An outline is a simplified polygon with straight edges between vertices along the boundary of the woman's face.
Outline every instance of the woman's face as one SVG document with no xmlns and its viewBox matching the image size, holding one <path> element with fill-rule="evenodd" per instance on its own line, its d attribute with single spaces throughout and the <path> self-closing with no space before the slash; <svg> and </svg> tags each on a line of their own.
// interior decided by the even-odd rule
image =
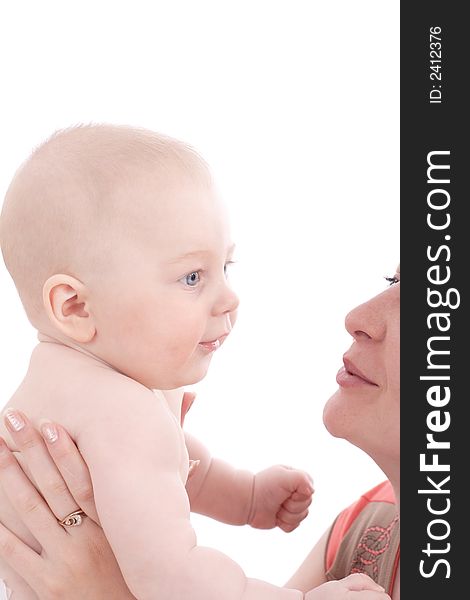
<svg viewBox="0 0 470 600">
<path fill-rule="evenodd" d="M 399 346 L 400 338 L 400 317 L 399 313 L 400 295 L 400 273 L 398 268 L 389 288 L 377 296 L 352 310 L 346 317 L 345 324 L 354 341 L 343 357 L 343 366 L 338 373 L 337 378 L 339 388 L 326 404 L 323 415 L 325 426 L 332 435 L 346 439 L 366 452 L 386 471 L 398 465 L 400 442 L 399 438 L 400 362 Z"/>
</svg>

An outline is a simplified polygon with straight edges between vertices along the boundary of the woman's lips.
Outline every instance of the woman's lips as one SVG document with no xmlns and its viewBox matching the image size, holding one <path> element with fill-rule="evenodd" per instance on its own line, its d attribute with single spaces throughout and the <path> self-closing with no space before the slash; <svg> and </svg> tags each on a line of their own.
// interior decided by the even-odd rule
<svg viewBox="0 0 470 600">
<path fill-rule="evenodd" d="M 375 383 L 371 381 L 357 369 L 353 363 L 349 359 L 343 358 L 344 365 L 338 372 L 336 378 L 337 383 L 342 387 L 356 387 L 365 385 L 379 387 Z"/>
</svg>

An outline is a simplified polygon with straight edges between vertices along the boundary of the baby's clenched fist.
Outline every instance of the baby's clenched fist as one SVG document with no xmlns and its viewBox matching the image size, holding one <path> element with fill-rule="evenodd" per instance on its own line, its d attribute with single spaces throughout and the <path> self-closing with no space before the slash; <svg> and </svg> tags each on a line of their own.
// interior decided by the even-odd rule
<svg viewBox="0 0 470 600">
<path fill-rule="evenodd" d="M 312 479 L 306 472 L 281 465 L 276 465 L 258 473 L 254 477 L 254 483 L 252 503 L 248 519 L 248 524 L 255 528 L 269 529 L 277 526 L 287 532 L 293 531 L 308 514 L 308 508 L 312 501 L 313 487 Z"/>
</svg>

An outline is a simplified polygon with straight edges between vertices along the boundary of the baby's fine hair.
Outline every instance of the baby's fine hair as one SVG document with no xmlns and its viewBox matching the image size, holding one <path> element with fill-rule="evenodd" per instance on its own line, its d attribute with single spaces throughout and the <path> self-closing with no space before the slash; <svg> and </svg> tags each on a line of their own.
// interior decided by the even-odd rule
<svg viewBox="0 0 470 600">
<path fill-rule="evenodd" d="M 30 322 L 38 329 L 43 315 L 42 289 L 46 280 L 57 272 L 79 277 L 84 264 L 91 265 L 97 269 L 104 268 L 102 252 L 96 250 L 97 241 L 116 225 L 124 234 L 131 212 L 138 210 L 139 203 L 137 193 L 124 195 L 120 192 L 123 188 L 131 190 L 141 178 L 150 174 L 163 194 L 169 181 L 185 180 L 210 185 L 211 177 L 206 163 L 192 147 L 181 141 L 143 128 L 105 124 L 88 124 L 75 126 L 57 131 L 37 147 L 18 169 L 6 193 L 0 220 L 0 244 L 5 264 L 15 284 Z"/>
</svg>

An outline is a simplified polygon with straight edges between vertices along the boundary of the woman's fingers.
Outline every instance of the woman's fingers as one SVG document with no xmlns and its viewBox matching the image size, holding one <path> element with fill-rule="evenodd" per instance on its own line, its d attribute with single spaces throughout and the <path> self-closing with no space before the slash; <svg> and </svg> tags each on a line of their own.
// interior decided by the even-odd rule
<svg viewBox="0 0 470 600">
<path fill-rule="evenodd" d="M 45 422 L 41 424 L 42 437 L 31 424 L 25 415 L 19 411 L 10 409 L 5 412 L 5 423 L 13 439 L 26 460 L 27 470 L 31 475 L 37 486 L 56 516 L 61 519 L 79 507 L 95 522 L 99 523 L 93 495 L 93 487 L 87 466 L 67 432 L 61 427 L 53 423 Z"/>
<path fill-rule="evenodd" d="M 21 541 L 5 527 L 0 522 L 0 554 L 3 560 L 15 571 L 22 576 L 29 585 L 34 585 L 37 579 L 33 576 L 31 579 L 30 574 L 37 573 L 41 573 L 42 569 L 42 560 L 39 554 L 38 554 L 28 546 Z"/>
<path fill-rule="evenodd" d="M 50 455 L 41 436 L 20 411 L 7 410 L 5 414 L 5 423 L 15 442 L 26 460 L 27 468 L 42 495 L 57 518 L 61 519 L 78 508 L 77 504 L 67 487 L 62 477 Z"/>
<path fill-rule="evenodd" d="M 338 581 L 341 585 L 345 587 L 350 591 L 362 591 L 367 590 L 380 592 L 384 592 L 384 588 L 372 579 L 367 575 L 363 573 L 353 573 Z"/>
<path fill-rule="evenodd" d="M 382 592 L 367 590 L 361 591 L 351 591 L 351 600 L 357 599 L 358 600 L 391 600 L 390 596 L 386 592 Z"/>
<path fill-rule="evenodd" d="M 63 427 L 54 423 L 46 422 L 42 422 L 40 429 L 46 443 L 48 451 L 73 497 L 82 510 L 99 525 L 99 520 L 96 509 L 94 498 L 93 487 L 89 471 L 87 466 L 75 444 Z"/>
<path fill-rule="evenodd" d="M 26 458 L 34 485 L 30 480 L 4 441 L 0 436 L 0 483 L 6 497 L 14 508 L 23 524 L 42 547 L 42 551 L 38 553 L 0 522 L 0 556 L 22 579 L 35 593 L 37 597 L 45 599 L 62 598 L 81 600 L 103 598 L 118 599 L 134 599 L 123 579 L 118 564 L 101 528 L 87 517 L 78 527 L 62 527 L 41 494 L 47 495 L 47 501 L 58 513 L 64 508 L 67 514 L 79 506 L 89 515 L 96 516 L 91 481 L 87 468 L 77 449 L 64 429 L 51 423 L 42 423 L 42 430 L 45 440 L 34 429 L 23 414 L 16 411 L 9 415 L 10 430 L 16 446 L 22 450 L 21 456 Z"/>
<path fill-rule="evenodd" d="M 53 543 L 58 543 L 62 536 L 66 535 L 64 529 L 57 524 L 57 520 L 36 489 L 26 476 L 3 439 L 0 436 L 0 482 L 5 494 L 23 522 L 42 546 L 48 547 Z"/>
</svg>

